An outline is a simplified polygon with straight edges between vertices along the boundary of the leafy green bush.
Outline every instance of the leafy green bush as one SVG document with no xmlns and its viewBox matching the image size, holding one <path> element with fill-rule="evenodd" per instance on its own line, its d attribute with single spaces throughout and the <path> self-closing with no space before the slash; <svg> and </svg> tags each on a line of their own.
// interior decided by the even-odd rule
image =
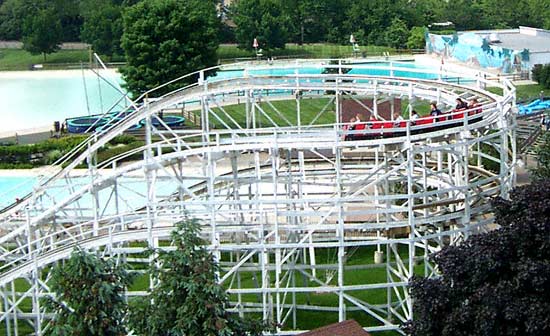
<svg viewBox="0 0 550 336">
<path fill-rule="evenodd" d="M 46 335 L 126 335 L 125 316 L 127 312 L 127 306 L 124 293 L 126 287 L 131 284 L 132 278 L 127 271 L 112 260 L 102 260 L 94 254 L 78 249 L 71 254 L 69 259 L 62 263 L 57 264 L 53 269 L 50 283 L 51 289 L 55 294 L 54 298 L 47 298 L 46 305 L 56 315 L 51 324 L 51 329 L 47 331 Z"/>
<path fill-rule="evenodd" d="M 531 172 L 535 179 L 550 179 L 550 132 L 545 132 L 542 137 L 541 143 L 536 147 L 535 151 L 537 155 L 536 156 L 537 164 L 536 168 L 532 169 Z"/>
<path fill-rule="evenodd" d="M 406 46 L 409 35 L 409 31 L 405 22 L 398 18 L 394 18 L 389 26 L 386 30 L 384 36 L 384 41 L 386 45 L 396 48 L 403 48 Z"/>
<path fill-rule="evenodd" d="M 430 31 L 431 34 L 440 35 L 452 35 L 456 34 L 456 30 L 452 29 L 450 30 L 446 30 Z"/>
<path fill-rule="evenodd" d="M 103 148 L 97 153 L 97 158 L 99 163 L 103 162 L 128 151 L 138 148 L 144 145 L 144 141 L 135 141 L 128 144 L 120 144 L 116 146 L 111 146 Z M 122 161 L 137 160 L 141 159 L 143 156 L 142 152 L 135 154 L 123 159 Z"/>
<path fill-rule="evenodd" d="M 426 36 L 427 30 L 425 27 L 421 27 L 415 26 L 410 31 L 410 33 L 406 43 L 408 49 L 424 49 L 426 44 Z"/>
<path fill-rule="evenodd" d="M 35 167 L 33 164 L 29 163 L 0 163 L 0 169 L 31 169 Z"/>
<path fill-rule="evenodd" d="M 51 151 L 50 151 L 46 154 L 45 159 L 45 163 L 48 164 L 52 164 L 56 162 L 57 160 L 61 158 L 63 154 L 60 150 L 56 149 Z"/>
</svg>

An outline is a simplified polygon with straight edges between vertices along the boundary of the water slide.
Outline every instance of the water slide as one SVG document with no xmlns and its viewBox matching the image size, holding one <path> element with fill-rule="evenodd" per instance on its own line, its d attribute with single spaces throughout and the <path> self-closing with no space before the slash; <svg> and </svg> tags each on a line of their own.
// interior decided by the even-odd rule
<svg viewBox="0 0 550 336">
<path fill-rule="evenodd" d="M 528 115 L 534 113 L 540 112 L 545 110 L 550 109 L 550 97 L 545 97 L 541 100 L 542 99 L 536 99 L 526 105 L 522 104 L 517 104 L 518 110 L 520 115 Z"/>
</svg>

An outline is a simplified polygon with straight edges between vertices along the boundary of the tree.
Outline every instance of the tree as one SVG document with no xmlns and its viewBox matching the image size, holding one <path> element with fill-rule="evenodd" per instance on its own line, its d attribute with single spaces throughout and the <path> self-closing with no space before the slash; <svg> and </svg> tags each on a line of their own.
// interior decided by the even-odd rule
<svg viewBox="0 0 550 336">
<path fill-rule="evenodd" d="M 544 179 L 550 179 L 550 132 L 545 132 L 542 136 L 542 140 L 540 144 L 535 149 L 537 164 L 536 168 L 532 169 L 531 173 L 535 180 Z"/>
<path fill-rule="evenodd" d="M 414 279 L 411 286 L 411 293 L 414 300 L 413 308 L 416 318 L 404 328 L 412 335 L 437 336 L 464 335 L 550 335 L 550 241 L 550 180 L 544 180 L 531 185 L 517 188 L 512 192 L 510 201 L 498 199 L 493 202 L 494 213 L 500 229 L 484 234 L 473 236 L 460 246 L 447 247 L 433 256 L 441 275 L 432 279 Z"/>
<path fill-rule="evenodd" d="M 80 41 L 81 30 L 83 23 L 83 19 L 81 15 L 81 4 L 82 0 L 53 0 L 53 4 L 56 9 L 62 28 L 62 36 L 61 40 L 64 42 L 75 41 Z"/>
<path fill-rule="evenodd" d="M 424 27 L 418 27 L 414 26 L 410 31 L 410 34 L 407 40 L 406 46 L 410 49 L 424 49 L 426 44 L 426 39 L 427 29 Z"/>
<path fill-rule="evenodd" d="M 24 24 L 33 18 L 43 10 L 49 10 L 48 15 L 55 14 L 49 19 L 58 21 L 61 26 L 60 41 L 75 41 L 79 40 L 80 30 L 82 23 L 82 19 L 80 15 L 80 4 L 81 0 L 6 0 L 0 6 L 0 39 L 15 40 L 22 40 L 24 33 Z M 45 31 L 50 27 L 41 27 L 41 32 Z M 27 36 L 31 33 L 27 31 Z M 55 34 L 60 34 L 57 30 Z"/>
<path fill-rule="evenodd" d="M 403 4 L 400 8 L 401 13 L 400 18 L 407 22 L 407 26 L 427 26 L 435 22 L 439 22 L 443 21 L 444 14 L 443 9 L 446 1 L 436 0 L 411 0 Z"/>
<path fill-rule="evenodd" d="M 281 0 L 281 4 L 284 15 L 289 19 L 287 23 L 290 41 L 298 43 L 306 43 L 323 42 L 335 39 L 338 41 L 348 42 L 343 35 L 343 23 L 346 19 L 346 16 L 341 14 L 346 12 L 346 9 L 350 1 L 346 0 Z M 349 40 L 349 33 L 347 37 Z"/>
<path fill-rule="evenodd" d="M 127 334 L 124 319 L 127 308 L 124 294 L 125 288 L 130 282 L 130 277 L 123 269 L 118 267 L 110 260 L 103 260 L 94 255 L 79 249 L 72 253 L 71 257 L 63 264 L 56 266 L 53 270 L 51 279 L 49 283 L 51 291 L 55 294 L 55 298 L 48 301 L 48 305 L 56 314 L 52 324 L 52 328 L 48 329 L 48 335 L 55 336 L 77 335 L 82 336 L 102 335 L 107 336 L 121 336 Z"/>
<path fill-rule="evenodd" d="M 102 55 L 112 56 L 115 55 L 122 55 L 123 51 L 120 45 L 123 31 L 122 18 L 122 12 L 123 6 L 116 3 L 120 1 L 104 0 L 99 3 L 95 0 L 87 0 L 90 1 L 82 13 L 84 20 L 81 36 L 83 41 L 89 43 L 94 51 Z"/>
<path fill-rule="evenodd" d="M 235 32 L 236 38 L 240 48 L 251 50 L 254 38 L 258 39 L 259 47 L 267 51 L 278 48 L 284 48 L 287 41 L 287 36 L 288 32 L 286 26 L 289 20 L 288 16 L 284 15 L 279 1 L 273 0 L 239 0 L 232 8 L 234 21 L 237 26 Z"/>
<path fill-rule="evenodd" d="M 23 48 L 33 54 L 43 54 L 44 60 L 46 60 L 46 55 L 54 52 L 60 49 L 62 41 L 63 32 L 60 20 L 54 7 L 48 7 L 50 8 L 38 9 L 31 15 L 28 14 L 23 24 L 23 34 L 22 38 L 23 42 Z"/>
<path fill-rule="evenodd" d="M 134 95 L 138 95 L 168 81 L 201 69 L 215 65 L 217 61 L 218 35 L 219 21 L 216 14 L 215 2 L 211 0 L 190 0 L 186 1 L 172 0 L 152 0 L 139 2 L 126 10 L 123 15 L 123 24 L 122 47 L 126 56 L 127 65 L 121 69 L 127 87 Z M 154 95 L 160 95 L 197 80 L 198 75 L 187 79 L 154 92 Z"/>
<path fill-rule="evenodd" d="M 452 1 L 445 2 L 444 16 L 445 16 L 444 20 L 453 22 L 457 30 L 483 29 L 489 26 L 484 22 L 483 11 L 480 2 L 476 0 L 454 0 Z"/>
<path fill-rule="evenodd" d="M 386 45 L 396 48 L 405 48 L 409 35 L 409 31 L 404 21 L 398 18 L 394 18 L 391 22 L 390 26 L 386 29 L 385 34 L 385 39 Z"/>
<path fill-rule="evenodd" d="M 403 22 L 400 18 L 402 17 L 402 9 L 406 6 L 403 0 L 399 0 L 390 2 L 383 0 L 358 0 L 352 2 L 347 8 L 345 17 L 347 18 L 343 24 L 344 30 L 357 36 L 366 36 L 365 43 L 383 45 L 388 45 L 386 34 L 387 29 L 394 20 L 398 19 Z M 343 42 L 349 41 L 349 34 L 346 34 L 345 39 Z"/>
<path fill-rule="evenodd" d="M 176 225 L 176 229 L 172 233 L 172 243 L 176 249 L 168 252 L 160 250 L 154 252 L 154 258 L 150 268 L 150 274 L 157 285 L 151 290 L 148 297 L 138 299 L 131 306 L 129 321 L 132 328 L 137 334 L 154 336 L 161 335 L 223 335 L 248 336 L 261 335 L 264 328 L 263 323 L 241 318 L 227 311 L 228 297 L 221 285 L 216 283 L 216 274 L 219 269 L 212 256 L 204 246 L 205 242 L 199 237 L 200 227 L 197 220 L 188 220 Z"/>
<path fill-rule="evenodd" d="M 20 40 L 22 33 L 22 28 L 21 19 L 24 15 L 24 9 L 18 4 L 20 4 L 19 0 L 5 0 L 0 7 L 0 40 Z"/>
</svg>

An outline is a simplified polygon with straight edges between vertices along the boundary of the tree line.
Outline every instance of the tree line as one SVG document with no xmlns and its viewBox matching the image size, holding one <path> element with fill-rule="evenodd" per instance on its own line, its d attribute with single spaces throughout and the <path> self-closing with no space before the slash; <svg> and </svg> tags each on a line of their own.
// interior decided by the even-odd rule
<svg viewBox="0 0 550 336">
<path fill-rule="evenodd" d="M 409 33 L 413 27 L 423 27 L 435 22 L 452 21 L 458 30 L 505 28 L 515 28 L 521 25 L 550 29 L 550 0 L 457 0 L 451 1 L 429 0 L 237 0 L 228 8 L 223 8 L 220 1 L 206 0 L 217 5 L 221 42 L 236 43 L 248 49 L 252 48 L 250 37 L 257 37 L 263 49 L 283 48 L 285 43 L 318 43 L 323 42 L 348 43 L 350 34 L 354 34 L 358 43 L 405 47 Z M 82 41 L 92 44 L 95 50 L 105 55 L 124 54 L 119 41 L 123 33 L 123 16 L 129 7 L 145 1 L 135 0 L 0 0 L 0 40 L 27 40 L 38 37 L 55 38 L 61 41 Z M 221 21 L 234 23 L 225 26 Z M 50 37 L 44 34 L 56 35 Z"/>
</svg>

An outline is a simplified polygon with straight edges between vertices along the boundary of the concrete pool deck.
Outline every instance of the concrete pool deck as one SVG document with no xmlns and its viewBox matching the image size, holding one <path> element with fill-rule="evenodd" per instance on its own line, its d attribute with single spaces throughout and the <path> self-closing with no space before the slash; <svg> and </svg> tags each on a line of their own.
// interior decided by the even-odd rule
<svg viewBox="0 0 550 336">
<path fill-rule="evenodd" d="M 37 77 L 44 78 L 64 78 L 77 76 L 81 76 L 83 70 L 77 69 L 70 69 L 68 70 L 45 70 L 11 71 L 0 71 L 0 79 L 9 78 L 7 79 L 17 78 L 21 78 L 36 79 Z M 110 69 L 101 69 L 101 74 L 107 76 L 114 76 L 118 75 L 118 71 L 115 69 L 108 68 Z"/>
<path fill-rule="evenodd" d="M 47 126 L 18 130 L 0 132 L 0 144 L 4 143 L 27 144 L 32 144 L 46 140 L 53 137 L 54 134 L 53 125 L 49 127 Z"/>
</svg>

